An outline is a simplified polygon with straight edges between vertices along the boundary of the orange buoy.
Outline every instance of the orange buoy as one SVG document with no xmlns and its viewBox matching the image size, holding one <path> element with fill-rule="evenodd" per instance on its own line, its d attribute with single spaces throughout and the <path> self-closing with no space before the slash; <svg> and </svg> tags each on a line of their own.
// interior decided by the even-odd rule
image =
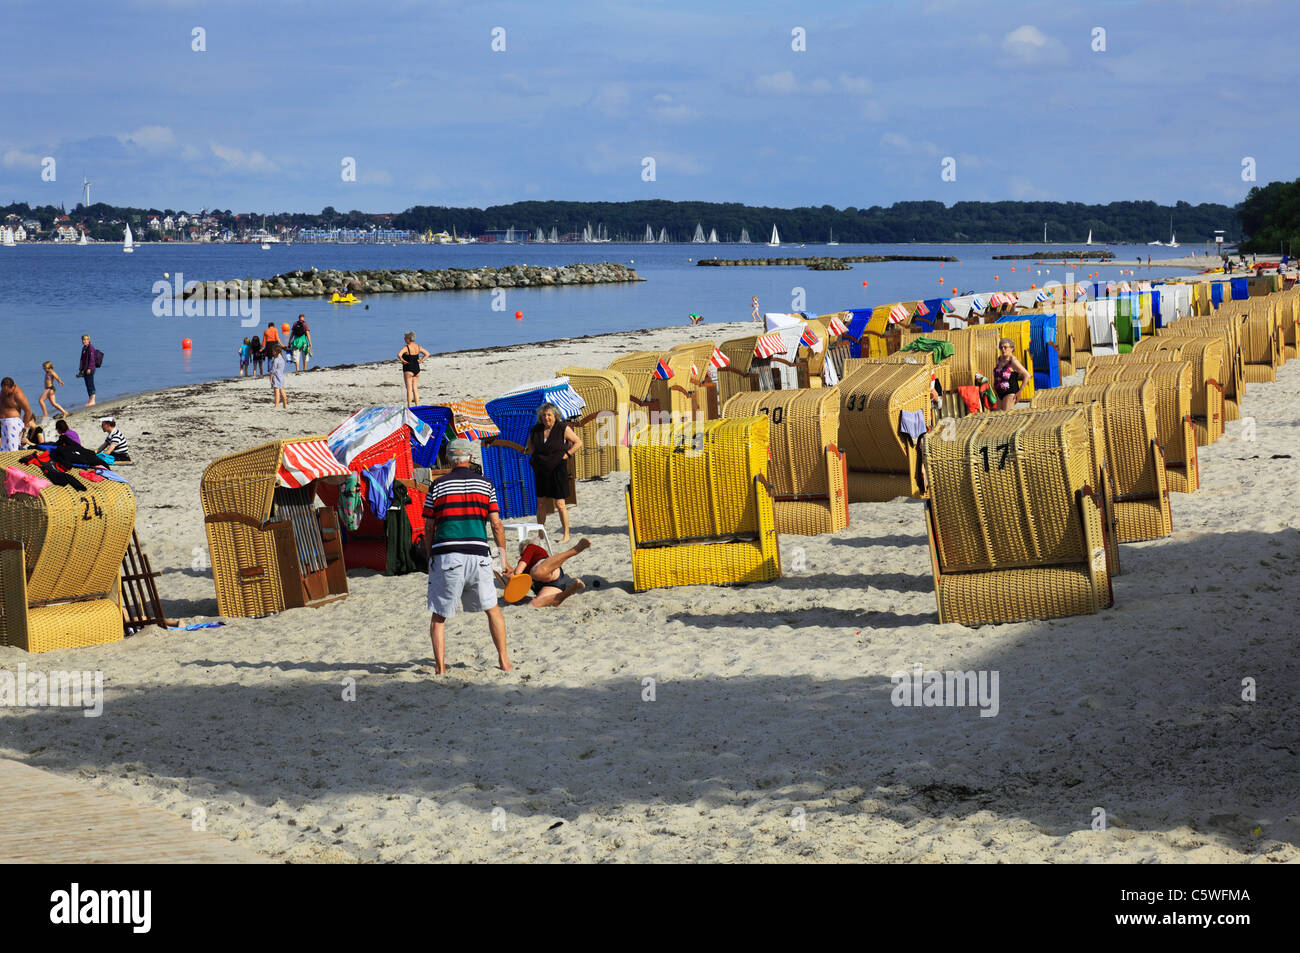
<svg viewBox="0 0 1300 953">
<path fill-rule="evenodd" d="M 286 322 L 281 324 L 281 331 L 287 335 L 291 329 L 289 324 Z"/>
<path fill-rule="evenodd" d="M 515 311 L 515 320 L 522 320 L 523 315 L 522 311 Z"/>
<path fill-rule="evenodd" d="M 192 350 L 192 340 L 188 338 L 184 338 L 181 343 L 182 350 Z"/>
<path fill-rule="evenodd" d="M 941 277 L 938 279 L 940 284 L 944 283 L 944 278 Z"/>
</svg>

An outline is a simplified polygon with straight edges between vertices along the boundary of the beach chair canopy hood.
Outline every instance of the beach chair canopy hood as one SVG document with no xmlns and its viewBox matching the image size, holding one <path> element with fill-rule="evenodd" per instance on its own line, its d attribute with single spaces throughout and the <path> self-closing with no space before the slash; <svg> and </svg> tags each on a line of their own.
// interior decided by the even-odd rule
<svg viewBox="0 0 1300 953">
<path fill-rule="evenodd" d="M 413 440 L 422 445 L 428 442 L 433 436 L 431 427 L 405 407 L 390 406 L 366 408 L 355 412 L 328 435 L 328 448 L 335 459 L 346 467 L 357 457 L 373 446 L 390 437 L 404 426 L 410 429 Z"/>
</svg>

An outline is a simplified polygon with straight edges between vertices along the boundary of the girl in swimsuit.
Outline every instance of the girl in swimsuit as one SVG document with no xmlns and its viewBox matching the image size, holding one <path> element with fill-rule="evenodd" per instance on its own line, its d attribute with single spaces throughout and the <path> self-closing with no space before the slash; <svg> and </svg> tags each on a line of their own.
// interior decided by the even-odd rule
<svg viewBox="0 0 1300 953">
<path fill-rule="evenodd" d="M 1017 394 L 1023 383 L 1029 376 L 1027 371 L 1015 356 L 1015 343 L 1006 337 L 999 342 L 999 357 L 995 366 L 992 383 L 995 395 L 998 400 L 998 409 L 1005 411 L 1013 410 L 1017 401 Z"/>
<path fill-rule="evenodd" d="M 407 406 L 415 406 L 419 404 L 418 389 L 418 376 L 421 370 L 420 363 L 430 356 L 429 352 L 415 343 L 415 332 L 411 331 L 404 335 L 405 345 L 399 352 L 399 360 L 402 366 L 405 385 Z"/>
<path fill-rule="evenodd" d="M 44 379 L 44 389 L 39 399 L 39 403 L 43 416 L 48 414 L 46 406 L 47 398 L 50 403 L 58 412 L 57 416 L 61 418 L 66 415 L 66 410 L 57 401 L 55 396 L 57 388 L 65 383 L 53 368 L 52 362 L 47 361 L 43 363 Z"/>
</svg>

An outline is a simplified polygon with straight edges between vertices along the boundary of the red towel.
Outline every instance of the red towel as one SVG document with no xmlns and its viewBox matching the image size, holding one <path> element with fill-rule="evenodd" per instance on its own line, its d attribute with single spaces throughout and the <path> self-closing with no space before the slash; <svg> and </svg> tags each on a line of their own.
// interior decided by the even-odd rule
<svg viewBox="0 0 1300 953">
<path fill-rule="evenodd" d="M 959 394 L 963 401 L 966 405 L 969 413 L 978 413 L 982 411 L 982 407 L 980 397 L 980 388 L 976 385 L 962 385 L 957 388 Z"/>
</svg>

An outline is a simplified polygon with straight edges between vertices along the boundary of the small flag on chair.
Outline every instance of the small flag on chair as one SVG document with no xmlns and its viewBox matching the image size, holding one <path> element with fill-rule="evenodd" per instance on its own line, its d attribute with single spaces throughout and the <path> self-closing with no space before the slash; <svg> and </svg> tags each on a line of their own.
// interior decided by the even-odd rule
<svg viewBox="0 0 1300 953">
<path fill-rule="evenodd" d="M 1075 293 L 1077 297 L 1085 297 L 1087 293 L 1086 287 L 1083 283 L 1079 283 L 1076 287 Z"/>
<path fill-rule="evenodd" d="M 828 330 L 836 335 L 845 335 L 848 331 L 847 326 L 840 320 L 838 316 L 832 315 L 828 323 Z"/>
<path fill-rule="evenodd" d="M 983 312 L 985 309 L 985 303 L 979 296 L 975 296 L 972 300 L 971 305 L 971 310 L 975 312 Z"/>
<path fill-rule="evenodd" d="M 714 367 L 720 369 L 730 365 L 730 359 L 716 345 L 710 358 L 710 364 Z"/>
<path fill-rule="evenodd" d="M 662 380 L 666 380 L 671 379 L 674 375 L 671 369 L 662 359 L 658 359 L 654 373 L 656 377 Z"/>
<path fill-rule="evenodd" d="M 954 314 L 956 310 L 950 299 L 943 299 L 940 304 L 941 310 L 944 314 Z"/>
<path fill-rule="evenodd" d="M 1036 301 L 1041 303 L 1047 301 L 1049 296 L 1045 289 L 1040 289 L 1036 292 L 1035 299 Z"/>
<path fill-rule="evenodd" d="M 928 315 L 929 311 L 924 302 L 918 302 L 916 308 L 916 312 L 919 316 L 923 316 Z"/>
<path fill-rule="evenodd" d="M 695 380 L 699 378 L 699 371 L 697 363 L 693 361 L 691 367 L 691 379 Z"/>
<path fill-rule="evenodd" d="M 811 348 L 819 346 L 820 340 L 813 330 L 810 326 L 805 325 L 803 332 L 800 339 L 800 343 Z"/>
<path fill-rule="evenodd" d="M 906 308 L 901 304 L 896 304 L 890 311 L 888 316 L 890 323 L 903 323 L 909 320 L 910 315 Z"/>
<path fill-rule="evenodd" d="M 1120 283 L 1119 288 L 1120 293 L 1129 293 L 1131 290 L 1130 284 L 1126 281 Z"/>
</svg>

